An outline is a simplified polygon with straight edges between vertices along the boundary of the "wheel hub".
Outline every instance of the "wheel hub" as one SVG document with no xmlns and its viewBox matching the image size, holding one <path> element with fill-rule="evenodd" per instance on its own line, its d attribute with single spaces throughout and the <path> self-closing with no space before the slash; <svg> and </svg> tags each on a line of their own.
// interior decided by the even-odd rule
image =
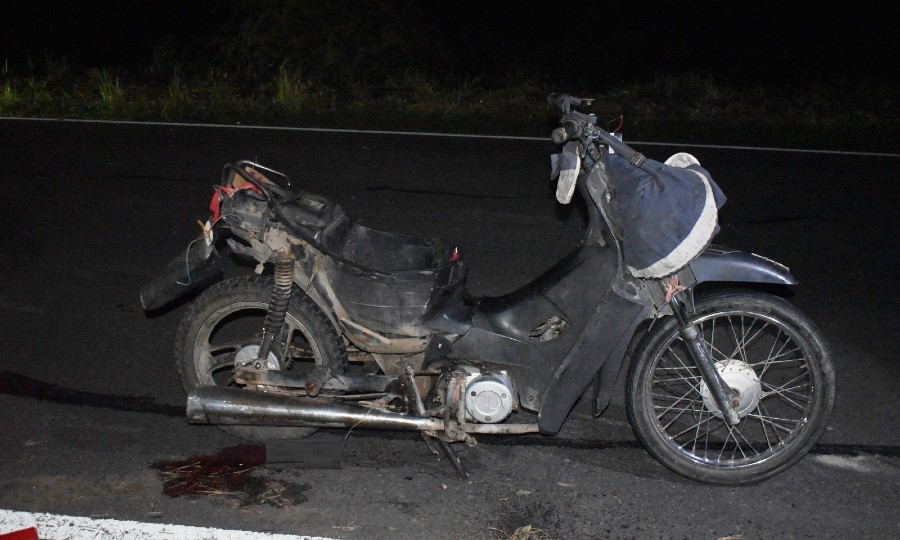
<svg viewBox="0 0 900 540">
<path fill-rule="evenodd" d="M 238 350 L 235 356 L 234 365 L 236 369 L 254 369 L 255 360 L 257 358 L 260 346 L 258 345 L 247 345 Z M 266 369 L 271 370 L 276 370 L 280 369 L 280 364 L 278 359 L 274 352 L 269 351 L 266 361 Z"/>
<path fill-rule="evenodd" d="M 740 418 L 743 418 L 756 408 L 762 394 L 761 384 L 756 373 L 749 365 L 742 361 L 734 359 L 717 361 L 715 365 L 727 386 L 731 389 L 731 404 Z M 700 390 L 705 408 L 711 412 L 715 417 L 724 418 L 707 384 L 703 380 L 700 385 Z"/>
</svg>

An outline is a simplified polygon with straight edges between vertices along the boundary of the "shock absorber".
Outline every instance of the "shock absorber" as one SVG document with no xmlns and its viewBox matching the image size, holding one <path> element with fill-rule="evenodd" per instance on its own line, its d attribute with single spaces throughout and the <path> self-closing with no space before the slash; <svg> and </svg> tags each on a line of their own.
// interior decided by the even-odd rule
<svg viewBox="0 0 900 540">
<path fill-rule="evenodd" d="M 263 369 L 274 341 L 280 333 L 285 321 L 287 309 L 291 298 L 293 279 L 293 259 L 283 255 L 278 255 L 273 262 L 274 268 L 274 283 L 268 306 L 263 329 L 263 336 L 254 366 L 257 369 Z"/>
</svg>

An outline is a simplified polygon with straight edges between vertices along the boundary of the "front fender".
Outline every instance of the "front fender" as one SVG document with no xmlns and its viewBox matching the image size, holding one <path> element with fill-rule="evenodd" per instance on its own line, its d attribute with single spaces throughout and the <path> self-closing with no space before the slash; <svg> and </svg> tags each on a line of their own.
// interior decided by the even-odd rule
<svg viewBox="0 0 900 540">
<path fill-rule="evenodd" d="M 689 265 L 698 283 L 710 281 L 729 281 L 778 284 L 785 285 L 795 285 L 799 282 L 784 265 L 756 254 L 732 249 L 723 246 L 713 245 L 708 248 L 695 259 Z"/>
</svg>

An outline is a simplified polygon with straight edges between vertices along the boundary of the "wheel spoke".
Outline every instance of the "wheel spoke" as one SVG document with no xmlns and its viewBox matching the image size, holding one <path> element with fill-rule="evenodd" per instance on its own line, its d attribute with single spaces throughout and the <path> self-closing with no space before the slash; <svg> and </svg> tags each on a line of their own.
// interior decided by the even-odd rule
<svg viewBox="0 0 900 540">
<path fill-rule="evenodd" d="M 690 389 L 680 396 L 674 395 L 668 395 L 662 396 L 658 394 L 652 394 L 656 397 L 667 400 L 674 400 L 670 406 L 664 408 L 654 405 L 654 408 L 659 411 L 657 415 L 657 419 L 662 422 L 663 417 L 671 413 L 676 412 L 675 416 L 669 423 L 664 426 L 666 429 L 680 418 L 683 413 L 690 412 L 695 412 L 696 408 L 691 405 L 697 403 L 697 400 L 688 398 L 689 394 L 695 393 L 694 389 Z M 678 407 L 686 401 L 687 405 Z"/>
<path fill-rule="evenodd" d="M 802 357 L 799 358 L 794 357 L 790 358 L 782 359 L 773 358 L 751 364 L 747 364 L 756 369 L 760 365 L 764 366 L 763 371 L 759 373 L 760 379 L 769 370 L 789 368 L 793 366 L 802 365 L 806 360 Z M 788 355 L 793 353 L 800 352 L 797 348 L 791 351 L 787 351 L 780 356 Z"/>
<path fill-rule="evenodd" d="M 668 377 L 664 379 L 660 378 L 654 380 L 654 385 L 670 390 L 677 386 L 687 386 L 695 390 L 699 391 L 699 385 L 701 378 L 699 375 L 692 375 L 687 377 L 683 376 L 679 377 Z"/>
<path fill-rule="evenodd" d="M 804 420 L 800 419 L 786 418 L 776 417 L 771 415 L 763 404 L 759 404 L 759 414 L 755 414 L 751 413 L 748 417 L 758 419 L 767 435 L 771 430 L 773 436 L 777 436 L 779 444 L 784 442 L 779 432 L 789 435 L 798 427 L 804 425 Z"/>
<path fill-rule="evenodd" d="M 667 408 L 655 407 L 657 411 L 662 411 L 656 416 L 662 427 L 666 430 L 681 419 L 684 414 L 691 414 L 696 415 L 700 410 L 702 413 L 702 403 L 699 407 L 695 406 L 699 403 L 695 400 L 688 400 L 688 405 L 681 407 L 672 406 Z M 663 423 L 663 417 L 668 415 L 674 415 L 668 422 Z"/>
<path fill-rule="evenodd" d="M 672 413 L 697 413 L 697 408 L 695 405 L 702 402 L 695 400 L 690 400 L 672 397 L 668 399 L 676 400 L 679 402 L 686 401 L 687 403 L 682 406 L 676 406 L 678 403 L 673 404 L 672 406 L 664 407 L 656 405 L 654 407 L 655 410 L 660 411 L 656 418 L 660 419 L 667 414 Z"/>
<path fill-rule="evenodd" d="M 709 321 L 710 327 L 708 334 L 704 331 L 705 323 L 699 323 L 698 328 L 703 336 L 709 335 L 709 339 L 704 338 L 704 340 L 707 345 L 714 360 L 718 357 L 718 359 L 723 360 L 730 358 L 723 350 L 716 346 L 716 337 L 720 332 L 716 332 L 716 326 L 717 318 L 714 318 Z"/>
<path fill-rule="evenodd" d="M 759 377 L 762 378 L 773 364 L 774 359 L 777 357 L 787 344 L 787 340 L 782 341 L 780 338 L 784 334 L 779 328 L 773 340 L 772 345 L 765 360 L 762 360 L 763 368 L 760 372 Z M 781 342 L 781 346 L 778 353 L 775 352 L 775 348 Z"/>
<path fill-rule="evenodd" d="M 690 375 L 696 369 L 687 365 L 681 357 L 672 350 L 668 348 L 659 361 L 667 360 L 671 367 L 662 367 L 658 368 L 652 384 L 654 389 L 653 396 L 662 401 L 672 401 L 669 406 L 662 407 L 654 406 L 657 411 L 657 419 L 662 423 L 665 416 L 675 414 L 663 428 L 667 429 L 686 413 L 695 413 L 697 400 L 688 397 L 693 394 L 699 396 L 699 376 Z M 657 376 L 662 371 L 671 376 L 664 378 Z M 685 372 L 689 375 L 678 375 Z"/>
<path fill-rule="evenodd" d="M 707 411 L 701 411 L 700 413 L 701 419 L 685 428 L 680 432 L 670 435 L 673 440 L 677 440 L 684 435 L 692 431 L 698 431 L 700 427 L 706 426 L 707 428 L 716 417 Z M 693 437 L 692 441 L 696 443 L 697 437 Z M 682 447 L 687 446 L 687 443 L 685 443 Z"/>
<path fill-rule="evenodd" d="M 808 410 L 805 402 L 809 402 L 810 396 L 807 394 L 801 394 L 794 391 L 794 389 L 777 388 L 763 393 L 760 401 L 772 397 L 777 398 L 784 403 L 800 412 L 804 413 Z M 796 388 L 808 388 L 808 384 L 802 384 Z M 763 387 L 771 387 L 764 383 Z"/>
<path fill-rule="evenodd" d="M 697 453 L 697 445 L 701 438 L 701 427 L 705 428 L 705 436 L 703 436 L 704 446 L 704 450 L 705 452 L 709 441 L 709 427 L 711 423 L 710 420 L 714 417 L 707 411 L 703 411 L 701 405 L 701 409 L 699 412 L 701 419 L 705 414 L 707 417 L 707 421 L 703 422 L 703 426 L 698 422 L 694 431 L 693 444 L 691 452 L 695 454 Z"/>
<path fill-rule="evenodd" d="M 732 317 L 727 317 L 727 329 L 733 340 L 735 344 L 735 348 L 730 355 L 725 358 L 735 358 L 735 356 L 738 352 L 742 352 L 741 345 L 741 341 L 739 337 Z M 741 359 L 743 360 L 743 356 Z"/>
<path fill-rule="evenodd" d="M 686 385 L 691 389 L 699 391 L 699 384 L 700 378 L 699 374 L 694 375 L 696 368 L 692 366 L 688 366 L 679 356 L 669 349 L 664 356 L 671 361 L 678 364 L 671 367 L 660 367 L 655 370 L 653 382 L 653 386 L 661 386 L 667 389 L 671 389 L 679 383 Z M 665 378 L 659 376 L 660 372 L 666 374 Z M 681 390 L 671 390 L 675 393 Z M 687 373 L 683 375 L 678 375 L 682 373 Z"/>
<path fill-rule="evenodd" d="M 768 448 L 772 448 L 772 443 L 769 432 L 769 425 L 767 424 L 769 415 L 768 415 L 763 404 L 758 404 L 759 414 L 749 414 L 747 418 L 758 420 L 760 430 L 765 438 L 766 445 Z M 772 434 L 777 437 L 780 442 L 780 439 L 776 431 Z"/>
<path fill-rule="evenodd" d="M 209 355 L 205 355 L 209 360 L 206 364 L 203 373 L 205 376 L 211 378 L 214 373 L 227 368 L 232 369 L 234 362 L 234 355 L 228 354 L 230 355 L 222 355 L 214 357 Z"/>
<path fill-rule="evenodd" d="M 765 425 L 772 428 L 777 431 L 778 430 L 788 434 L 792 433 L 794 428 L 795 428 L 803 423 L 802 421 L 788 418 L 775 418 L 767 415 L 759 414 L 751 414 L 747 417 L 757 419 Z"/>
<path fill-rule="evenodd" d="M 783 344 L 780 350 L 776 353 L 772 353 L 765 359 L 749 365 L 755 368 L 763 365 L 763 368 L 758 375 L 761 379 L 770 369 L 776 369 L 790 367 L 792 365 L 803 364 L 805 361 L 802 350 L 797 346 L 788 350 L 784 349 L 791 343 L 788 341 Z"/>
<path fill-rule="evenodd" d="M 739 327 L 743 329 L 740 338 L 731 317 L 728 318 L 729 324 L 729 329 L 733 339 L 735 340 L 735 348 L 726 359 L 733 359 L 737 358 L 744 362 L 749 364 L 749 356 L 747 352 L 749 346 L 760 336 L 767 326 L 765 322 L 761 322 L 762 326 L 757 329 L 753 329 L 758 321 L 754 318 L 750 323 L 748 327 L 745 323 L 745 317 L 741 314 Z"/>
<path fill-rule="evenodd" d="M 242 339 L 213 344 L 209 343 L 201 352 L 201 358 L 208 359 L 203 364 L 202 374 L 207 378 L 211 379 L 213 374 L 227 368 L 232 369 L 234 365 L 235 354 L 242 348 L 248 345 L 249 339 Z"/>
<path fill-rule="evenodd" d="M 738 426 L 729 427 L 730 434 L 733 435 L 736 450 L 740 450 L 741 456 L 744 460 L 752 455 L 758 455 L 761 453 L 755 447 L 754 443 L 749 439 L 747 437 L 739 424 Z M 734 457 L 734 453 L 732 453 L 732 460 Z M 739 438 L 744 444 L 740 443 Z"/>
<path fill-rule="evenodd" d="M 247 339 L 239 341 L 233 341 L 215 344 L 208 344 L 204 351 L 212 355 L 216 355 L 229 352 L 233 353 L 236 352 L 248 344 Z"/>
</svg>

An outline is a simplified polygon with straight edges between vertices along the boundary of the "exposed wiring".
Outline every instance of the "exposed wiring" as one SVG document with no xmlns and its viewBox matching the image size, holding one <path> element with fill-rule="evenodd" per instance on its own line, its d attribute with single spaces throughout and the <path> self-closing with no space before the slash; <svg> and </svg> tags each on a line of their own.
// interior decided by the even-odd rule
<svg viewBox="0 0 900 540">
<path fill-rule="evenodd" d="M 608 126 L 613 124 L 614 122 L 618 121 L 617 125 L 613 128 L 606 130 L 610 133 L 615 133 L 622 129 L 624 122 L 624 115 L 620 115 L 618 118 L 612 121 L 608 122 Z"/>
<path fill-rule="evenodd" d="M 205 233 L 191 241 L 185 251 L 185 265 L 187 282 L 176 281 L 176 284 L 183 286 L 187 286 L 191 284 L 192 280 L 190 268 L 190 252 L 193 244 L 205 238 Z"/>
</svg>

